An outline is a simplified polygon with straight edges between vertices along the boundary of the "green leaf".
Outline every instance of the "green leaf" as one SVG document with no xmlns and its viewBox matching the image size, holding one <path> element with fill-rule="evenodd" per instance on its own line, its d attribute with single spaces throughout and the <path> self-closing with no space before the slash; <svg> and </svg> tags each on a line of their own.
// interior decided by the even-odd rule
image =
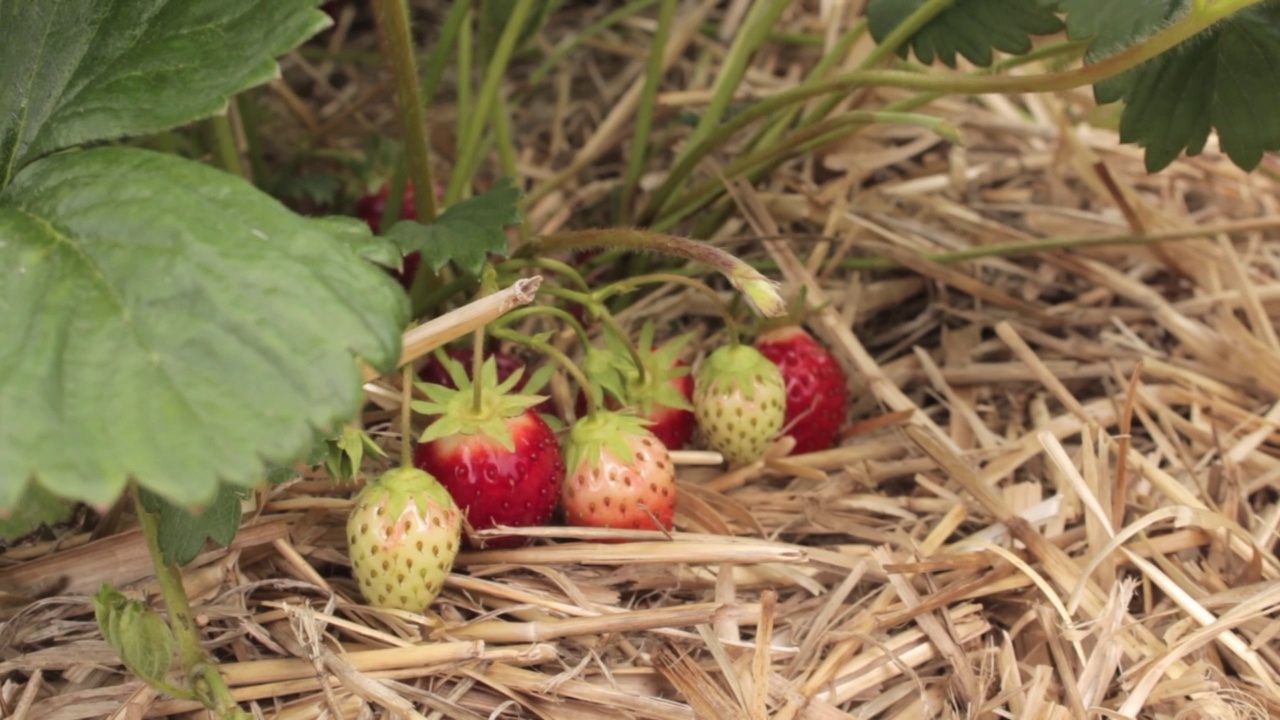
<svg viewBox="0 0 1280 720">
<path fill-rule="evenodd" d="M 10 541 L 26 535 L 45 525 L 50 525 L 63 522 L 70 518 L 73 510 L 73 504 L 59 498 L 38 485 L 29 485 L 24 495 L 11 510 L 0 515 L 0 540 Z"/>
<path fill-rule="evenodd" d="M 1062 30 L 1062 22 L 1050 8 L 1042 7 L 1038 0 L 957 0 L 911 36 L 908 43 L 897 50 L 904 59 L 911 48 L 921 62 L 927 65 L 938 59 L 948 66 L 956 67 L 958 54 L 978 66 L 986 67 L 994 63 L 994 50 L 1016 55 L 1028 52 L 1032 49 L 1031 35 L 1050 35 Z M 926 0 L 871 0 L 865 10 L 870 30 L 876 42 L 882 42 L 894 29 L 925 4 Z"/>
<path fill-rule="evenodd" d="M 62 149 L 99 140 L 161 131 L 221 112 L 234 93 L 267 82 L 280 73 L 273 58 L 291 50 L 330 22 L 312 0 L 85 0 L 52 2 L 22 0 L 0 3 L 0 189 L 9 183 L 20 169 L 34 159 Z"/>
<path fill-rule="evenodd" d="M 266 464 L 293 461 L 312 447 L 315 431 L 331 432 L 357 413 L 363 396 L 356 355 L 385 372 L 394 367 L 400 351 L 400 330 L 408 319 L 407 298 L 388 274 L 360 260 L 319 225 L 295 215 L 242 180 L 195 162 L 144 150 L 108 147 L 51 156 L 29 166 L 0 195 L 0 408 L 0 509 L 14 506 L 32 479 L 62 497 L 97 503 L 113 502 L 129 479 L 180 505 L 212 502 L 220 480 L 247 487 L 263 478 Z"/>
<path fill-rule="evenodd" d="M 388 239 L 372 234 L 368 224 L 357 218 L 342 216 L 325 216 L 310 219 L 323 231 L 339 240 L 363 259 L 381 266 L 398 270 L 402 268 L 403 258 L 398 247 Z"/>
<path fill-rule="evenodd" d="M 517 204 L 521 196 L 520 190 L 510 178 L 503 178 L 485 193 L 458 203 L 448 208 L 430 226 L 409 220 L 397 222 L 385 235 L 397 243 L 404 254 L 416 251 L 421 253 L 422 260 L 438 273 L 450 260 L 461 269 L 478 276 L 489 253 L 502 255 L 508 252 L 508 239 L 503 229 L 521 222 Z"/>
<path fill-rule="evenodd" d="M 1217 129 L 1222 149 L 1235 164 L 1248 171 L 1257 167 L 1265 151 L 1280 149 L 1280 94 L 1276 90 L 1280 85 L 1280 4 L 1270 3 L 1246 9 L 1169 51 L 1135 68 L 1124 98 L 1126 105 L 1120 124 L 1121 141 L 1144 146 L 1146 167 L 1152 173 L 1167 167 L 1184 149 L 1189 156 L 1201 153 L 1212 129 Z"/>
<path fill-rule="evenodd" d="M 153 685 L 163 683 L 174 659 L 175 642 L 171 629 L 162 617 L 137 600 L 130 600 L 106 584 L 94 597 L 95 617 L 104 638 L 117 654 L 128 670 Z"/>
<path fill-rule="evenodd" d="M 1068 37 L 1073 40 L 1091 40 L 1085 59 L 1088 64 L 1094 63 L 1141 41 L 1166 25 L 1184 12 L 1186 4 L 1180 0 L 1147 0 L 1143 2 L 1116 2 L 1112 0 L 1057 0 L 1054 4 L 1066 14 L 1066 28 Z M 1129 71 L 1095 85 L 1095 97 L 1099 103 L 1109 103 L 1120 99 L 1131 86 L 1134 74 Z"/>
<path fill-rule="evenodd" d="M 218 487 L 218 491 L 212 503 L 196 512 L 171 503 L 153 493 L 143 490 L 139 495 L 147 510 L 158 515 L 158 527 L 159 543 L 166 562 L 178 565 L 185 565 L 195 558 L 203 549 L 207 540 L 212 540 L 221 547 L 229 544 L 239 530 L 241 518 L 241 495 L 239 489 L 223 484 Z"/>
</svg>

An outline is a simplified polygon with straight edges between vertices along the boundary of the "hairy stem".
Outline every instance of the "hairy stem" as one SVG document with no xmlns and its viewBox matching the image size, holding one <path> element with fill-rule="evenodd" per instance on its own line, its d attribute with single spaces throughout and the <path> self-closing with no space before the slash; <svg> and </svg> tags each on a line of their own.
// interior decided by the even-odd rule
<svg viewBox="0 0 1280 720">
<path fill-rule="evenodd" d="M 400 438 L 401 458 L 400 466 L 407 469 L 413 467 L 412 458 L 413 453 L 412 442 L 412 393 L 414 378 L 413 363 L 406 363 L 402 368 L 402 387 L 401 396 L 402 402 L 400 410 L 401 440 Z"/>
<path fill-rule="evenodd" d="M 524 345 L 540 352 L 551 358 L 558 363 L 571 375 L 582 390 L 587 399 L 588 407 L 588 415 L 598 411 L 598 399 L 591 383 L 581 369 L 566 355 L 561 351 L 548 343 L 537 338 L 520 333 L 509 328 L 500 327 L 493 329 L 492 335 L 496 338 Z"/>
<path fill-rule="evenodd" d="M 692 278 L 672 273 L 654 273 L 633 277 L 618 281 L 596 293 L 600 300 L 604 300 L 610 295 L 624 293 L 646 284 L 676 284 L 694 289 L 707 298 L 721 317 L 732 345 L 737 345 L 740 341 L 739 329 L 731 311 L 715 291 L 704 283 Z"/>
<path fill-rule="evenodd" d="M 431 223 L 436 217 L 434 186 L 427 135 L 427 125 L 425 111 L 419 91 L 419 83 L 406 2 L 402 0 L 373 0 L 373 10 L 383 53 L 394 80 L 402 132 L 408 164 L 408 173 L 415 187 L 415 209 L 417 218 L 424 223 Z"/>
<path fill-rule="evenodd" d="M 672 235 L 631 228 L 611 228 L 560 232 L 535 238 L 520 249 L 522 254 L 538 254 L 555 251 L 607 247 L 663 253 L 707 264 L 722 273 L 734 287 L 743 293 L 758 312 L 767 317 L 778 317 L 786 313 L 785 303 L 778 292 L 776 283 L 768 279 L 742 260 L 712 245 Z"/>
<path fill-rule="evenodd" d="M 201 646 L 200 637 L 178 567 L 166 561 L 159 540 L 158 517 L 144 506 L 136 486 L 131 485 L 130 490 L 141 530 L 149 552 L 164 601 L 168 610 L 170 626 L 177 645 L 178 659 L 184 675 L 202 704 L 224 718 L 243 718 L 247 715 L 237 707 L 226 684 L 217 669 L 217 665 Z"/>
</svg>

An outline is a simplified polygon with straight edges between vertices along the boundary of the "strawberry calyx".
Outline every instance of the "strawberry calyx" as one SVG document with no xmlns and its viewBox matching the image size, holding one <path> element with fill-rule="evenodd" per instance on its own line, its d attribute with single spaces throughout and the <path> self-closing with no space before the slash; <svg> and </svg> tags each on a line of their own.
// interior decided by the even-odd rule
<svg viewBox="0 0 1280 720">
<path fill-rule="evenodd" d="M 438 356 L 457 388 L 431 383 L 415 383 L 429 400 L 412 402 L 413 410 L 428 415 L 439 415 L 438 419 L 425 429 L 418 441 L 424 443 L 455 435 L 483 435 L 496 442 L 509 452 L 515 452 L 515 442 L 507 423 L 507 419 L 517 417 L 546 399 L 543 395 L 511 393 L 523 377 L 523 368 L 518 369 L 499 383 L 495 358 L 489 357 L 483 364 L 479 379 L 472 381 L 460 362 L 442 354 Z"/>
<path fill-rule="evenodd" d="M 705 359 L 699 369 L 697 377 L 698 383 L 712 392 L 723 392 L 737 390 L 748 400 L 754 400 L 757 388 L 762 386 L 764 377 L 776 377 L 780 385 L 780 371 L 776 365 L 756 349 L 747 345 L 727 345 L 716 350 Z"/>
<path fill-rule="evenodd" d="M 389 470 L 375 481 L 366 485 L 356 497 L 356 502 L 382 503 L 386 517 L 399 518 L 411 501 L 418 505 L 418 511 L 426 510 L 422 503 L 433 503 L 442 508 L 456 508 L 453 498 L 443 486 L 431 474 L 414 467 L 398 467 Z"/>
<path fill-rule="evenodd" d="M 692 406 L 682 392 L 671 381 L 689 374 L 690 368 L 678 360 L 692 337 L 692 333 L 678 336 L 655 348 L 653 323 L 649 320 L 642 328 L 635 348 L 629 348 L 624 340 L 612 334 L 606 334 L 605 349 L 592 347 L 588 349 L 584 367 L 590 377 L 623 406 L 635 408 L 641 416 L 652 416 L 659 407 L 663 406 L 677 410 L 692 410 Z M 640 358 L 642 373 L 636 366 L 635 357 Z"/>
<path fill-rule="evenodd" d="M 602 451 L 606 451 L 625 463 L 631 457 L 632 451 L 626 439 L 630 436 L 651 436 L 643 420 L 632 415 L 609 411 L 597 411 L 575 422 L 570 431 L 566 449 L 566 467 L 570 473 L 576 473 L 585 461 L 593 468 L 600 462 Z"/>
</svg>

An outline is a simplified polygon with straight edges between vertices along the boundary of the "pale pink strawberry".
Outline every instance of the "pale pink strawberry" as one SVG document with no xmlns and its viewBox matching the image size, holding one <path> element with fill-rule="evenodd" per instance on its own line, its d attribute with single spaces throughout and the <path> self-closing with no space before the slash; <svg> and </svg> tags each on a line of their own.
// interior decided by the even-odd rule
<svg viewBox="0 0 1280 720">
<path fill-rule="evenodd" d="M 609 411 L 599 411 L 577 421 L 571 429 L 566 447 L 569 473 L 562 490 L 562 505 L 566 523 L 577 526 L 623 529 L 668 530 L 672 527 L 676 504 L 676 490 L 673 465 L 666 448 L 637 418 Z"/>
</svg>

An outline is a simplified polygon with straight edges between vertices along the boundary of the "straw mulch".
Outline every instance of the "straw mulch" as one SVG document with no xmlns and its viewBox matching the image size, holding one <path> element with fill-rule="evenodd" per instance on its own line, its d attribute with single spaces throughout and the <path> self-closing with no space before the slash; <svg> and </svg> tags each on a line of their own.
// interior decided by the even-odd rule
<svg viewBox="0 0 1280 720">
<path fill-rule="evenodd" d="M 237 697 L 261 716 L 303 720 L 324 717 L 764 719 L 999 717 L 1263 718 L 1280 716 L 1280 336 L 1280 198 L 1274 165 L 1247 176 L 1211 148 L 1153 177 L 1143 171 L 1140 150 L 1118 146 L 1114 133 L 1085 125 L 1089 94 L 942 100 L 927 109 L 958 124 L 965 144 L 953 148 L 923 129 L 877 126 L 789 163 L 765 183 L 729 186 L 737 211 L 717 241 L 745 256 L 775 264 L 789 294 L 806 287 L 812 328 L 847 366 L 855 392 L 848 434 L 839 449 L 726 471 L 696 452 L 682 455 L 678 532 L 605 545 L 563 528 L 537 529 L 530 548 L 465 552 L 442 598 L 424 615 L 366 609 L 348 578 L 342 529 L 351 491 L 311 472 L 256 497 L 233 546 L 204 553 L 186 572 L 195 611 Z M 193 705 L 161 697 L 127 676 L 96 630 L 88 597 L 103 581 L 154 597 L 145 548 L 126 518 L 109 535 L 78 525 L 7 550 L 0 576 L 7 604 L 0 627 L 0 700 L 9 718 L 191 717 Z M 617 183 L 627 128 L 607 120 L 639 75 L 649 21 L 636 21 L 594 39 L 514 113 L 523 171 L 537 184 L 585 157 L 587 168 L 531 209 L 533 228 L 581 227 Z M 331 124 L 327 144 L 357 146 L 371 130 L 391 132 L 387 84 L 370 66 L 295 56 L 270 101 L 282 128 Z M 722 40 L 701 36 L 668 74 L 660 115 L 699 107 Z M 673 287 L 645 297 L 623 320 L 651 317 L 701 332 L 700 353 L 721 340 L 718 322 L 697 298 Z M 769 47 L 748 72 L 741 95 L 760 98 L 788 85 L 819 56 L 813 49 Z M 1044 246 L 943 265 L 930 254 L 1036 241 Z M 324 37 L 314 46 L 372 53 L 373 37 L 358 26 Z M 561 38 L 603 13 L 578 6 L 553 18 L 548 37 Z M 394 454 L 393 406 L 385 399 L 365 420 Z M 849 99 L 850 107 L 879 108 L 900 94 L 872 91 Z M 856 271 L 840 261 L 870 256 L 892 259 L 894 268 Z M 789 29 L 821 28 L 824 18 L 798 5 Z M 702 169 L 707 179 L 732 148 Z M 447 133 L 447 105 L 434 118 Z"/>
</svg>

